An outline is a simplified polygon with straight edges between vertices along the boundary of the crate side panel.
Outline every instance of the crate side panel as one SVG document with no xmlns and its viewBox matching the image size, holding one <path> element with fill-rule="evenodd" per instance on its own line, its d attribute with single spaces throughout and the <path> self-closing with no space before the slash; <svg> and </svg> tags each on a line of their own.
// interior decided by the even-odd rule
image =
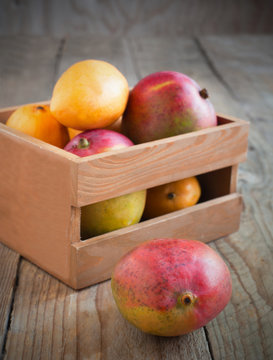
<svg viewBox="0 0 273 360">
<path fill-rule="evenodd" d="M 72 244 L 75 276 L 76 279 L 72 285 L 74 288 L 81 288 L 110 278 L 114 266 L 121 256 L 126 253 L 139 243 L 153 238 L 172 237 L 183 237 L 207 242 L 226 235 L 238 230 L 240 222 L 240 217 L 242 206 L 242 200 L 241 196 L 235 193 L 211 200 L 207 202 L 196 205 L 190 208 L 179 211 L 137 224 L 120 230 L 78 243 Z"/>
<path fill-rule="evenodd" d="M 78 200 L 76 206 L 83 206 L 109 198 L 169 182 L 233 165 L 245 160 L 247 148 L 248 123 L 233 123 L 192 133 L 143 144 L 129 148 L 125 151 L 109 154 L 102 154 L 85 159 L 79 162 L 78 185 Z"/>
<path fill-rule="evenodd" d="M 1 131 L 0 136 L 0 229 L 0 241 L 52 274 L 64 280 L 69 277 L 70 241 L 71 198 L 73 194 L 73 180 L 76 176 L 73 162 L 68 159 L 22 139 L 13 132 Z"/>
</svg>

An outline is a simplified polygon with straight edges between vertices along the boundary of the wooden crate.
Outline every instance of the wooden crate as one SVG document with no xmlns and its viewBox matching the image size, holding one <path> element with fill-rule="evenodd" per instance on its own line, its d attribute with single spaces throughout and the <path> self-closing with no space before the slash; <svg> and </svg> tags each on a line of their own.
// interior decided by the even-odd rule
<svg viewBox="0 0 273 360">
<path fill-rule="evenodd" d="M 246 159 L 248 130 L 248 122 L 218 114 L 218 126 L 190 133 L 133 146 L 129 148 L 82 158 L 7 127 L 4 123 L 15 108 L 9 108 L 0 110 L 0 157 L 1 161 L 0 184 L 0 241 L 73 288 L 78 289 L 110 278 L 112 269 L 119 258 L 133 247 L 146 240 L 158 237 L 185 237 L 207 242 L 238 230 L 242 205 L 242 196 L 236 192 L 236 183 L 238 164 Z M 99 236 L 82 241 L 80 237 L 80 210 L 82 206 L 135 191 L 148 188 L 198 174 L 204 196 L 197 205 Z"/>
</svg>

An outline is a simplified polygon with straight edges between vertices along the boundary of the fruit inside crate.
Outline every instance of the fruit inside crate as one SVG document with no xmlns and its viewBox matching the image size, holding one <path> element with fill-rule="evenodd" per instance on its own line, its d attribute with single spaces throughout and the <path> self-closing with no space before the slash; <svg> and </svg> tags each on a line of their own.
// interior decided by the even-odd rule
<svg viewBox="0 0 273 360">
<path fill-rule="evenodd" d="M 218 115 L 218 126 L 213 128 L 133 146 L 124 150 L 81 158 L 0 124 L 1 169 L 0 178 L 0 197 L 2 213 L 0 217 L 1 237 L 2 242 L 45 270 L 72 287 L 78 289 L 110 278 L 113 266 L 122 255 L 141 242 L 155 237 L 182 236 L 193 238 L 206 242 L 238 230 L 242 205 L 242 198 L 236 191 L 236 176 L 238 164 L 246 159 L 248 125 L 245 121 Z M 197 174 L 204 192 L 198 204 L 192 207 L 149 220 L 142 221 L 138 224 L 82 241 L 80 239 L 80 207 L 134 191 L 148 188 Z M 15 108 L 0 110 L 0 120 L 4 123 Z"/>
<path fill-rule="evenodd" d="M 236 184 L 237 166 L 231 166 L 226 168 L 220 169 L 206 173 L 197 175 L 196 177 L 200 185 L 201 189 L 201 195 L 197 203 L 198 204 L 204 203 L 207 201 L 215 199 L 236 192 Z M 84 236 L 81 228 L 80 233 L 81 241 L 83 241 L 94 238 L 98 239 L 100 235 L 95 235 L 88 237 Z M 150 218 L 145 217 L 145 212 L 139 221 L 140 226 L 146 221 L 157 218 L 159 216 L 154 216 Z M 180 210 L 175 210 L 183 213 L 184 208 Z M 103 236 L 106 232 L 101 234 L 103 239 Z M 169 212 L 169 214 L 173 214 L 174 212 Z M 79 219 L 79 221 L 82 227 L 82 223 Z M 183 228 L 183 222 L 180 227 Z M 163 216 L 167 215 L 166 211 L 166 214 L 160 215 Z M 82 216 L 82 208 L 80 213 Z M 133 226 L 132 224 L 128 226 Z M 107 231 L 112 232 L 114 231 Z"/>
</svg>

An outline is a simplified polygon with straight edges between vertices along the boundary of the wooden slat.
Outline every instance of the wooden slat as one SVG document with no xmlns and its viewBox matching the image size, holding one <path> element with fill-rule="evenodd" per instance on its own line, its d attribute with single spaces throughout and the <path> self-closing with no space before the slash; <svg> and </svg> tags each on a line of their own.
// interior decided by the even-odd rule
<svg viewBox="0 0 273 360">
<path fill-rule="evenodd" d="M 142 242 L 153 238 L 166 237 L 195 239 L 200 241 L 207 242 L 229 234 L 238 230 L 240 222 L 240 215 L 242 208 L 242 200 L 239 194 L 231 194 L 196 205 L 192 207 L 162 216 L 125 228 L 80 242 L 72 244 L 73 253 L 77 271 L 75 287 L 81 288 L 90 284 L 102 281 L 110 278 L 114 266 L 121 256 Z"/>
<path fill-rule="evenodd" d="M 59 275 L 65 282 L 69 277 L 69 263 L 70 241 L 69 237 L 71 214 L 71 199 L 74 193 L 75 167 L 73 162 L 53 151 L 49 151 L 37 145 L 36 141 L 28 141 L 15 131 L 11 131 L 0 123 L 1 130 L 0 135 L 1 168 L 0 177 L 1 186 L 0 191 L 0 204 L 2 210 L 0 219 L 1 233 L 1 241 L 24 256 L 53 274 Z"/>
<path fill-rule="evenodd" d="M 4 123 L 7 115 L 6 111 L 0 109 L 0 135 L 4 138 L 8 138 L 8 146 L 12 148 L 12 144 L 13 142 L 22 144 L 21 146 L 31 147 L 33 152 L 38 149 L 42 152 L 46 154 L 53 154 L 52 156 L 63 158 L 64 162 L 66 159 L 72 162 L 76 162 L 78 160 L 78 156 L 75 155 L 62 149 L 45 142 L 39 139 L 35 138 L 16 129 L 7 126 L 1 123 L 2 119 Z M 14 145 L 14 151 L 16 151 L 16 145 Z"/>
<path fill-rule="evenodd" d="M 79 174 L 78 189 L 73 194 L 72 204 L 79 207 L 119 195 L 142 189 L 145 182 L 146 188 L 168 182 L 214 170 L 220 167 L 226 167 L 245 160 L 247 147 L 248 125 L 245 121 L 218 114 L 218 121 L 220 127 L 207 129 L 194 133 L 187 134 L 173 138 L 164 139 L 136 146 L 132 148 L 113 153 L 113 155 L 106 153 L 82 159 L 68 152 L 62 150 L 10 128 L 0 125 L 1 132 L 21 139 L 31 145 L 35 144 L 46 151 L 53 152 L 79 164 L 78 170 Z M 17 107 L 8 107 L 0 110 L 0 122 L 5 123 L 8 117 Z M 165 169 L 165 158 L 168 158 L 168 169 Z M 113 182 L 120 186 L 112 187 Z M 136 172 L 141 166 L 141 171 Z M 194 149 L 194 157 L 191 155 Z M 212 146 L 208 145 L 211 140 Z M 234 179 L 236 185 L 236 175 Z"/>
<path fill-rule="evenodd" d="M 29 359 L 86 359 L 95 360 L 99 359 L 120 360 L 166 359 L 179 360 L 183 358 L 198 360 L 210 360 L 211 358 L 203 329 L 182 337 L 163 339 L 153 336 L 146 335 L 129 324 L 118 311 L 111 292 L 110 281 L 79 291 L 74 291 L 23 259 L 20 269 L 20 279 L 16 293 L 10 330 L 8 335 L 6 347 L 7 354 L 6 359 L 16 359 L 20 358 Z"/>
<path fill-rule="evenodd" d="M 219 37 L 214 36 L 201 39 L 201 43 L 216 71 L 221 74 L 222 79 L 231 92 L 234 101 L 230 102 L 230 107 L 235 102 L 241 106 L 241 111 L 251 121 L 249 143 L 248 161 L 239 167 L 239 179 L 238 188 L 244 197 L 245 209 L 241 223 L 240 231 L 226 239 L 217 241 L 215 245 L 216 250 L 224 257 L 231 270 L 233 282 L 233 294 L 231 302 L 225 311 L 207 327 L 212 353 L 215 358 L 228 359 L 271 359 L 273 355 L 273 312 L 272 308 L 273 288 L 272 284 L 273 264 L 273 222 L 272 217 L 273 189 L 272 180 L 273 168 L 272 145 L 273 130 L 272 121 L 273 99 L 273 65 L 272 50 L 273 36 L 267 36 L 255 37 L 251 36 L 229 37 Z"/>
<path fill-rule="evenodd" d="M 240 232 L 225 239 L 225 241 L 218 241 L 211 245 L 223 258 L 231 270 L 233 286 L 233 292 L 231 301 L 223 313 L 220 314 L 214 321 L 207 325 L 208 337 L 211 345 L 213 357 L 221 359 L 230 359 L 228 358 L 240 359 L 244 358 L 251 359 L 271 359 L 273 352 L 272 336 L 273 330 L 273 314 L 272 310 L 271 299 L 272 267 L 272 255 L 269 249 L 263 245 L 263 236 L 257 230 L 257 226 L 251 218 L 244 217 L 241 224 Z M 254 239 L 259 243 L 259 247 L 255 246 Z M 262 273 L 266 270 L 266 274 Z"/>
<path fill-rule="evenodd" d="M 246 156 L 248 129 L 248 123 L 240 121 L 178 136 L 133 146 L 133 147 L 110 154 L 105 153 L 79 160 L 78 177 L 78 196 L 76 206 L 82 206 L 120 195 L 143 189 L 143 185 L 147 188 L 169 182 L 221 168 L 233 165 L 245 160 Z"/>
<path fill-rule="evenodd" d="M 19 254 L 12 251 L 2 244 L 0 244 L 0 304 L 1 302 L 0 311 L 0 354 L 2 348 L 4 345 L 5 337 L 8 326 L 8 323 L 11 309 L 12 309 L 13 294 L 14 288 L 16 281 L 17 269 L 19 262 Z"/>
</svg>

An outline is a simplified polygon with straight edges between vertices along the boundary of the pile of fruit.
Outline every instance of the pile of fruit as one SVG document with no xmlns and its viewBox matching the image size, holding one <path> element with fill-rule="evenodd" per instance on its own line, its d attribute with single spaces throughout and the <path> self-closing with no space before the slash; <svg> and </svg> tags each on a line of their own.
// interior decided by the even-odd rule
<svg viewBox="0 0 273 360">
<path fill-rule="evenodd" d="M 67 69 L 56 82 L 49 105 L 39 104 L 31 104 L 19 107 L 10 117 L 6 124 L 27 134 L 82 157 L 126 147 L 145 142 L 172 136 L 200 129 L 217 125 L 216 114 L 205 89 L 201 89 L 195 81 L 181 73 L 170 71 L 157 72 L 143 78 L 130 92 L 127 80 L 119 70 L 111 64 L 100 60 L 84 60 L 76 63 Z M 81 237 L 84 239 L 118 229 L 139 222 L 141 218 L 148 219 L 196 204 L 200 198 L 201 190 L 200 185 L 196 177 L 186 179 L 129 194 L 83 207 L 81 219 Z"/>
<path fill-rule="evenodd" d="M 32 104 L 19 107 L 8 119 L 7 125 L 77 155 L 82 157 L 123 148 L 146 142 L 177 135 L 217 125 L 217 118 L 206 89 L 201 89 L 195 81 L 181 73 L 170 71 L 158 72 L 145 77 L 130 91 L 126 79 L 117 68 L 107 62 L 96 60 L 87 60 L 76 63 L 63 73 L 55 85 L 50 105 Z M 221 312 L 229 301 L 231 294 L 231 280 L 229 270 L 224 262 L 216 252 L 206 245 L 198 241 L 177 239 L 154 239 L 140 245 L 120 259 L 114 270 L 112 278 L 112 291 L 119 310 L 125 318 L 141 330 L 152 334 L 164 336 L 174 336 L 184 334 L 203 326 Z M 139 222 L 141 218 L 148 219 L 197 204 L 202 190 L 196 176 L 167 184 L 121 196 L 83 207 L 81 215 L 81 235 L 83 239 L 118 229 Z"/>
</svg>

